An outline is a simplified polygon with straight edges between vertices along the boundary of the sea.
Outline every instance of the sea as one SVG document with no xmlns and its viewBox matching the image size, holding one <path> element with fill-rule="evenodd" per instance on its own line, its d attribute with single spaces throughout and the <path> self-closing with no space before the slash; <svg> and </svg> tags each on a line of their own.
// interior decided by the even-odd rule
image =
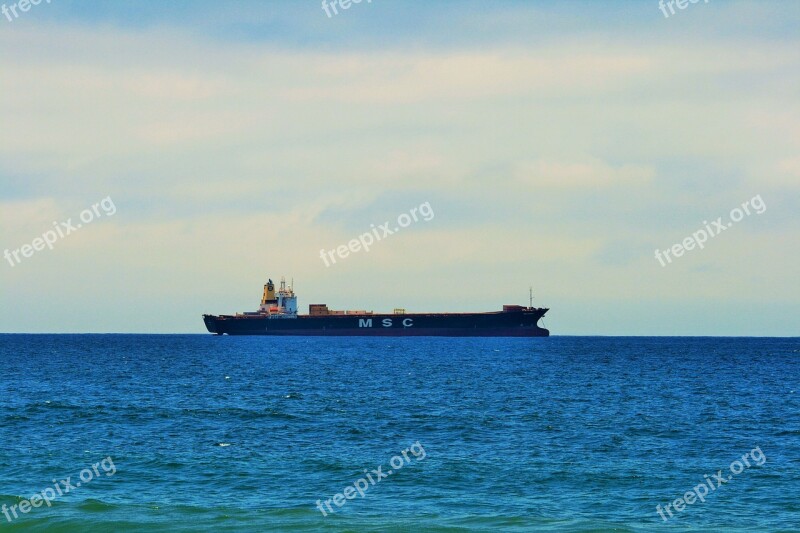
<svg viewBox="0 0 800 533">
<path fill-rule="evenodd" d="M 0 531 L 38 532 L 307 531 L 456 532 L 479 531 L 659 532 L 688 531 L 800 531 L 800 338 L 559 337 L 541 338 L 295 338 L 192 335 L 10 335 L 0 335 Z"/>
</svg>

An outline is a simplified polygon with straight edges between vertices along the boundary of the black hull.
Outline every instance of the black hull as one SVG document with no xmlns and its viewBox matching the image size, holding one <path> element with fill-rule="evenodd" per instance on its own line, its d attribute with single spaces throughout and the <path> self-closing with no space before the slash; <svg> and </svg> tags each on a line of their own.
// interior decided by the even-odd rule
<svg viewBox="0 0 800 533">
<path fill-rule="evenodd" d="M 549 331 L 538 326 L 538 322 L 549 309 L 525 308 L 521 310 L 483 313 L 407 314 L 340 315 L 313 316 L 303 315 L 293 318 L 270 318 L 260 315 L 249 315 L 223 316 L 204 315 L 204 322 L 209 332 L 221 335 L 322 336 L 435 336 L 460 337 L 549 337 Z"/>
</svg>

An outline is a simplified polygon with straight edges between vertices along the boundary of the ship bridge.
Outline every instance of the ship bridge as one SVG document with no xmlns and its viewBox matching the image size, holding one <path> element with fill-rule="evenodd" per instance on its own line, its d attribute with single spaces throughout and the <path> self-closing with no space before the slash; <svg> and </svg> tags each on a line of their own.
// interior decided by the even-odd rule
<svg viewBox="0 0 800 533">
<path fill-rule="evenodd" d="M 265 284 L 261 302 L 258 312 L 262 314 L 266 314 L 276 318 L 297 318 L 297 299 L 292 286 L 287 287 L 285 278 L 281 278 L 280 287 L 276 293 L 274 282 L 270 278 L 267 284 Z"/>
</svg>

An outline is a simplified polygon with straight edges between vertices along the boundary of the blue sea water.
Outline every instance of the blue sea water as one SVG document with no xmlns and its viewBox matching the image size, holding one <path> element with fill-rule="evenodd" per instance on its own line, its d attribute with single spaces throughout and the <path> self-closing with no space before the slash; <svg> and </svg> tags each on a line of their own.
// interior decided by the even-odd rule
<svg viewBox="0 0 800 533">
<path fill-rule="evenodd" d="M 69 477 L 73 486 L 84 476 L 88 480 L 50 503 L 7 518 L 0 513 L 0 531 L 800 531 L 800 339 L 551 337 L 544 339 L 414 339 L 221 337 L 201 335 L 0 335 L 0 502 L 7 509 Z M 664 521 L 655 509 L 672 502 L 720 471 L 731 479 Z M 326 502 L 380 466 L 394 472 L 353 497 Z M 730 464 L 757 449 L 740 473 L 731 475 Z"/>
</svg>

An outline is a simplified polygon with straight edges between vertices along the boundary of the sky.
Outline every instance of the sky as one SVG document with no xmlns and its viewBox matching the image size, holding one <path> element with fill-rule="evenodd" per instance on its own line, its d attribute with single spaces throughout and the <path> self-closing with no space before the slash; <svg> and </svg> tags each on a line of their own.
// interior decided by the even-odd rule
<svg viewBox="0 0 800 533">
<path fill-rule="evenodd" d="M 364 1 L 329 17 L 318 1 L 203 1 L 45 0 L 23 12 L 12 0 L 0 0 L 17 8 L 0 19 L 0 332 L 203 333 L 202 315 L 256 310 L 267 278 L 293 280 L 302 313 L 313 302 L 339 309 L 474 312 L 499 310 L 503 304 L 527 304 L 531 285 L 536 306 L 551 308 L 543 322 L 555 335 L 670 335 L 797 336 L 800 332 L 800 218 L 800 1 L 708 1 L 662 11 L 657 0 L 603 2 L 561 1 Z M 432 214 L 332 263 L 319 255 L 348 243 L 426 204 Z"/>
</svg>

